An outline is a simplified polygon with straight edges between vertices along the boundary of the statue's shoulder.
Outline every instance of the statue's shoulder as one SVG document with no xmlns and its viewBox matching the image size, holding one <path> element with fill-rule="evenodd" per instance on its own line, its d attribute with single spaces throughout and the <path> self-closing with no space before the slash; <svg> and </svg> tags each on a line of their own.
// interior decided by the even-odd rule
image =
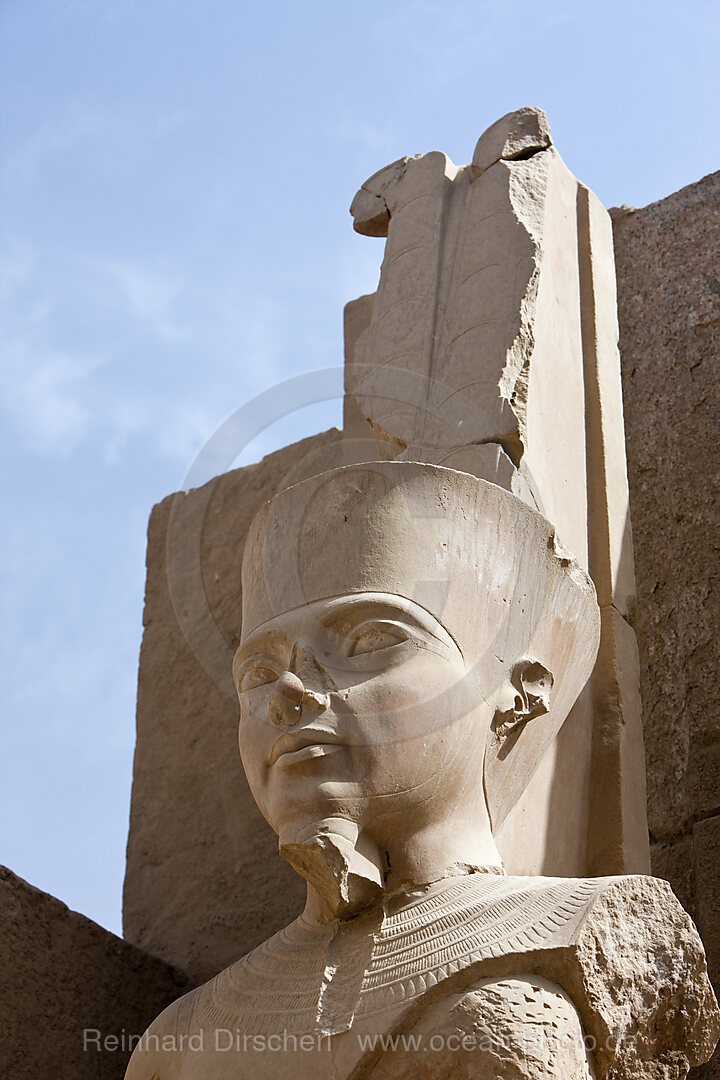
<svg viewBox="0 0 720 1080">
<path fill-rule="evenodd" d="M 647 1080 L 683 1075 L 688 1066 L 707 1061 L 720 1029 L 720 1017 L 707 974 L 702 944 L 692 922 L 665 881 L 642 875 L 589 879 L 518 877 L 472 882 L 442 894 L 435 904 L 442 916 L 437 927 L 424 925 L 412 932 L 419 942 L 441 934 L 434 951 L 444 962 L 433 967 L 433 976 L 413 974 L 412 983 L 426 988 L 417 996 L 403 986 L 408 1006 L 393 1033 L 404 1052 L 432 1055 L 441 1075 L 463 1075 L 463 1057 L 474 1063 L 476 1077 L 496 1077 L 501 1061 L 524 1063 L 526 1077 L 561 1076 L 579 1080 L 593 1074 L 618 1080 Z M 378 1062 L 378 1078 L 398 1078 L 414 1075 L 387 1039 Z"/>
<path fill-rule="evenodd" d="M 152 1022 L 135 1047 L 124 1080 L 155 1080 L 160 1077 L 164 1080 L 175 1080 L 179 1075 L 193 1029 L 193 1021 L 198 1000 L 211 984 L 207 983 L 194 989 L 172 1003 Z"/>
<path fill-rule="evenodd" d="M 233 985 L 234 977 L 253 956 L 252 952 L 167 1006 L 150 1025 L 135 1046 L 124 1080 L 177 1080 L 181 1076 L 207 1076 L 208 1062 L 217 1059 L 218 1040 L 217 1033 L 219 1020 L 227 1023 L 228 1018 L 218 1007 L 218 986 Z M 229 1019 L 236 1020 L 242 1016 L 239 1012 Z M 225 1039 L 221 1049 L 228 1050 Z"/>
<path fill-rule="evenodd" d="M 586 880 L 591 890 L 576 918 L 542 956 L 542 974 L 564 988 L 577 1007 L 594 1050 L 601 1076 L 612 1063 L 618 1076 L 641 1077 L 664 1062 L 675 1076 L 680 1055 L 691 1065 L 707 1060 L 720 1033 L 720 1015 L 708 977 L 703 945 L 694 925 L 665 880 L 637 874 Z M 553 879 L 538 879 L 537 887 L 551 889 Z M 523 889 L 523 879 L 518 878 L 518 889 Z M 567 879 L 570 891 L 574 879 Z"/>
</svg>

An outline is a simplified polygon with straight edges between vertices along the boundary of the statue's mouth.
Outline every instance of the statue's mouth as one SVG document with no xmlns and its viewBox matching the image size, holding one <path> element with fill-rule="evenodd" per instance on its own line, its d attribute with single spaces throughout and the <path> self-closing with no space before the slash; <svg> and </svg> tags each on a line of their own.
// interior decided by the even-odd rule
<svg viewBox="0 0 720 1080">
<path fill-rule="evenodd" d="M 288 767 L 294 764 L 329 755 L 347 746 L 346 742 L 333 732 L 323 729 L 304 728 L 300 731 L 281 735 L 272 746 L 268 759 L 268 766 L 277 765 L 282 768 Z"/>
</svg>

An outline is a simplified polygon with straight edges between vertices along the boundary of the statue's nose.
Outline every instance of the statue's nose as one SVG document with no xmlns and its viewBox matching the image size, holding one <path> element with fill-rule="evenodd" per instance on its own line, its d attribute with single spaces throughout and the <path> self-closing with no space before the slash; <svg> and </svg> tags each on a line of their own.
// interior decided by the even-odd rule
<svg viewBox="0 0 720 1080">
<path fill-rule="evenodd" d="M 301 678 L 296 674 L 288 670 L 281 675 L 276 682 L 270 701 L 270 711 L 273 721 L 280 725 L 296 725 L 300 720 L 304 709 L 320 713 L 329 707 L 329 696 L 324 693 L 317 693 L 306 688 Z"/>
</svg>

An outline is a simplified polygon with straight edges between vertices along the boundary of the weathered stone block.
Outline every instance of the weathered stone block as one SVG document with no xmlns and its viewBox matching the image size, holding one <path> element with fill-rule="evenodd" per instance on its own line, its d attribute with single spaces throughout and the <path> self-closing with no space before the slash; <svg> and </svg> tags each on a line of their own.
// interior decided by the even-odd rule
<svg viewBox="0 0 720 1080">
<path fill-rule="evenodd" d="M 720 815 L 698 823 L 694 826 L 693 835 L 695 862 L 696 892 L 696 916 L 698 927 L 703 938 L 707 955 L 709 972 L 716 988 L 720 989 L 720 908 L 717 901 L 720 894 Z"/>
<path fill-rule="evenodd" d="M 688 835 L 673 843 L 652 845 L 651 858 L 652 872 L 654 876 L 667 880 L 686 911 L 695 918 L 695 880 L 694 853 L 692 837 Z"/>
<path fill-rule="evenodd" d="M 709 974 L 717 996 L 720 992 L 720 911 L 718 907 L 718 896 L 720 892 L 720 816 L 715 816 L 696 824 L 693 830 L 694 870 L 696 885 L 696 908 L 695 915 L 707 956 Z M 711 1061 L 698 1072 L 697 1080 L 720 1080 L 720 1052 L 716 1051 Z"/>
<path fill-rule="evenodd" d="M 185 974 L 123 941 L 46 893 L 35 888 L 0 866 L 0 909 L 3 915 L 0 937 L 0 1009 L 3 1031 L 0 1041 L 0 1074 L 14 1080 L 56 1080 L 59 1076 L 80 1080 L 115 1080 L 123 1077 L 132 1047 L 131 1036 L 140 1036 L 153 1016 L 190 987 Z"/>
<path fill-rule="evenodd" d="M 638 596 L 634 623 L 639 642 L 647 772 L 649 825 L 654 840 L 669 841 L 720 807 L 720 684 L 716 677 L 720 656 L 717 629 L 720 619 L 720 530 L 718 526 L 717 403 L 720 396 L 720 326 L 717 251 L 720 246 L 720 173 L 716 173 L 643 210 L 614 212 L 614 229 L 629 480 Z"/>
</svg>

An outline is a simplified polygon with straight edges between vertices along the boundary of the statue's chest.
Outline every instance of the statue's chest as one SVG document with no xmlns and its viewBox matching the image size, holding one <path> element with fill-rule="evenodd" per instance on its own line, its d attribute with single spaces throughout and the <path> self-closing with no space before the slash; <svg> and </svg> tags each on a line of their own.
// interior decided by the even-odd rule
<svg viewBox="0 0 720 1080">
<path fill-rule="evenodd" d="M 518 890 L 516 880 L 478 876 L 465 878 L 394 912 L 377 908 L 338 926 L 318 927 L 299 920 L 202 987 L 194 1003 L 192 1023 L 204 1032 L 231 1032 L 241 1046 L 292 1045 L 303 1038 L 319 1040 L 313 1052 L 328 1053 L 327 1040 L 351 1029 L 384 1032 L 410 1004 L 444 981 L 483 960 L 551 946 L 552 940 L 578 920 L 597 884 L 583 880 L 536 883 Z"/>
</svg>

